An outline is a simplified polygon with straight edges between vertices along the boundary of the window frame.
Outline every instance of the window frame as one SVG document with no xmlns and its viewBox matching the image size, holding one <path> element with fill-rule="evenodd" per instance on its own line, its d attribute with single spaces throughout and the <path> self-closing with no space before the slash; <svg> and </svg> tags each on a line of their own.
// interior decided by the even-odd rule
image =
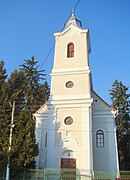
<svg viewBox="0 0 130 180">
<path fill-rule="evenodd" d="M 74 58 L 75 54 L 75 46 L 73 42 L 69 42 L 67 45 L 67 58 Z M 73 45 L 73 47 L 71 47 L 69 46 Z"/>
<path fill-rule="evenodd" d="M 47 147 L 47 133 L 46 131 L 45 138 L 45 147 Z"/>
<path fill-rule="evenodd" d="M 65 86 L 67 89 L 72 89 L 74 87 L 74 82 L 72 80 L 69 80 L 65 83 Z M 70 84 L 70 85 L 69 84 Z M 68 86 L 69 85 L 69 86 Z"/>
<path fill-rule="evenodd" d="M 96 144 L 98 148 L 103 148 L 104 146 L 104 131 L 100 129 L 96 131 Z"/>
<path fill-rule="evenodd" d="M 70 126 L 73 125 L 74 122 L 74 119 L 71 116 L 67 116 L 64 118 L 64 123 L 66 126 Z M 68 121 L 68 119 L 71 119 L 69 120 L 70 122 L 67 122 Z M 70 121 L 71 120 L 71 121 Z"/>
</svg>

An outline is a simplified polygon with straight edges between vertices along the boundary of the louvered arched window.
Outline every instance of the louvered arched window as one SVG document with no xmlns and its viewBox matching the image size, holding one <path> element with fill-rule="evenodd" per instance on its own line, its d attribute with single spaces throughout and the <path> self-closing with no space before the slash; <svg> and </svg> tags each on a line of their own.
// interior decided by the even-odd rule
<svg viewBox="0 0 130 180">
<path fill-rule="evenodd" d="M 67 49 L 67 57 L 69 58 L 74 57 L 74 44 L 72 42 L 68 44 Z"/>
<path fill-rule="evenodd" d="M 104 132 L 102 130 L 98 130 L 96 133 L 97 147 L 104 147 Z"/>
</svg>

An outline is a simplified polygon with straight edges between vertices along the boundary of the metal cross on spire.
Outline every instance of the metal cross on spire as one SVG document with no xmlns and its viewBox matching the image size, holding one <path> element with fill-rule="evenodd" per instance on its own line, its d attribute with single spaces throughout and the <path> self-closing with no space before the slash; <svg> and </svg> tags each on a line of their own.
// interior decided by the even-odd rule
<svg viewBox="0 0 130 180">
<path fill-rule="evenodd" d="M 72 8 L 72 12 L 71 16 L 74 17 L 75 15 L 74 8 Z"/>
</svg>

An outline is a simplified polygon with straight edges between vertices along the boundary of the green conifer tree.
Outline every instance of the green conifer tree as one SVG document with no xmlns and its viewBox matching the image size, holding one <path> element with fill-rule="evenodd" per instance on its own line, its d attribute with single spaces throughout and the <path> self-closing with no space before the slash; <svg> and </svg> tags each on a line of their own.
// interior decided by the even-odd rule
<svg viewBox="0 0 130 180">
<path fill-rule="evenodd" d="M 5 64 L 3 60 L 1 60 L 0 63 L 0 93 L 2 93 L 2 88 L 5 83 L 5 81 L 7 77 L 6 69 L 4 67 Z"/>
<path fill-rule="evenodd" d="M 33 56 L 31 59 L 25 60 L 25 63 L 20 66 L 20 70 L 14 72 L 8 82 L 8 86 L 12 89 L 10 89 L 11 94 L 9 95 L 11 99 L 11 101 L 16 101 L 15 115 L 14 122 L 15 125 L 13 133 L 13 143 L 11 153 L 11 169 L 12 175 L 16 175 L 24 170 L 35 168 L 35 158 L 38 154 L 38 147 L 36 143 L 35 134 L 35 122 L 32 118 L 32 113 L 36 111 L 40 106 L 42 104 L 48 99 L 49 93 L 49 87 L 46 81 L 43 84 L 42 80 L 45 80 L 44 75 L 45 77 L 44 70 L 38 70 L 38 64 L 37 66 L 38 61 L 36 61 Z"/>
<path fill-rule="evenodd" d="M 7 162 L 7 156 L 8 144 L 9 140 L 8 137 L 9 133 L 9 129 L 8 124 L 9 126 L 8 119 L 8 112 L 10 112 L 9 104 L 8 104 L 6 96 L 8 94 L 4 92 L 8 92 L 6 90 L 7 85 L 6 82 L 7 75 L 6 70 L 4 67 L 5 64 L 3 60 L 1 60 L 0 63 L 0 175 L 4 175 L 2 174 L 4 173 Z"/>
<path fill-rule="evenodd" d="M 0 91 L 1 95 L 0 100 L 0 104 L 3 108 L 0 112 L 0 122 L 1 120 L 0 127 L 0 172 L 4 173 L 3 172 L 6 168 L 8 156 L 10 157 L 10 164 L 11 176 L 15 176 L 24 170 L 35 168 L 35 158 L 38 154 L 38 147 L 36 143 L 35 134 L 35 122 L 32 118 L 32 113 L 34 112 L 48 99 L 50 90 L 47 82 L 44 77 L 44 70 L 38 70 L 39 66 L 37 65 L 38 61 L 36 61 L 33 56 L 31 59 L 25 60 L 25 63 L 20 66 L 21 68 L 12 72 L 6 83 L 5 80 L 7 78 L 6 71 L 4 68 L 4 62 L 2 61 L 0 65 Z M 8 151 L 9 147 L 9 138 L 11 114 L 11 108 L 8 102 L 12 102 L 15 101 L 14 123 L 12 143 L 11 150 L 10 152 Z"/>
<path fill-rule="evenodd" d="M 122 82 L 117 80 L 116 79 L 112 86 L 112 90 L 110 90 L 110 95 L 112 102 L 112 106 L 117 110 L 117 114 L 115 119 L 116 123 L 117 130 L 118 146 L 119 159 L 120 165 L 120 169 L 124 169 L 126 170 L 130 169 L 130 151 L 129 147 L 130 147 L 129 141 L 130 135 L 130 95 L 128 92 L 128 87 L 124 86 Z"/>
<path fill-rule="evenodd" d="M 40 105 L 41 105 L 47 101 L 49 97 L 50 93 L 50 88 L 46 80 L 43 84 L 40 84 L 39 89 L 39 97 L 42 97 L 42 103 L 40 100 Z"/>
<path fill-rule="evenodd" d="M 13 143 L 11 151 L 11 158 L 10 163 L 11 171 L 11 175 L 17 177 L 19 174 L 24 172 L 24 170 L 33 169 L 35 168 L 35 158 L 38 154 L 38 147 L 36 143 L 35 136 L 35 122 L 32 118 L 32 116 L 30 112 L 26 110 L 24 110 L 15 116 L 14 121 L 15 126 L 13 132 Z"/>
<path fill-rule="evenodd" d="M 21 67 L 20 70 L 24 73 L 26 77 L 26 81 L 25 84 L 26 86 L 24 94 L 25 95 L 25 99 L 26 105 L 25 103 L 26 109 L 27 109 L 32 112 L 34 112 L 38 109 L 41 104 L 43 104 L 44 98 L 43 93 L 41 91 L 41 80 L 45 80 L 44 75 L 45 77 L 44 71 L 46 70 L 38 70 L 39 66 L 38 64 L 37 66 L 38 61 L 35 60 L 34 56 L 30 59 L 25 60 L 25 63 L 20 66 Z"/>
</svg>

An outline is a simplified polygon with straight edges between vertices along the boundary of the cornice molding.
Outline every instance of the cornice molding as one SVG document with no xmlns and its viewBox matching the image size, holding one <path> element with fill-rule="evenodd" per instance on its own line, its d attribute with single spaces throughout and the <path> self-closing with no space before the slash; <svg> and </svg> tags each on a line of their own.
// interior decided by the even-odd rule
<svg viewBox="0 0 130 180">
<path fill-rule="evenodd" d="M 50 72 L 50 76 L 66 75 L 70 74 L 68 75 L 77 74 L 90 74 L 91 70 L 90 72 L 89 66 L 88 68 L 81 67 L 83 68 L 74 68 L 68 69 L 70 68 L 62 69 L 53 69 L 51 74 Z"/>
</svg>

